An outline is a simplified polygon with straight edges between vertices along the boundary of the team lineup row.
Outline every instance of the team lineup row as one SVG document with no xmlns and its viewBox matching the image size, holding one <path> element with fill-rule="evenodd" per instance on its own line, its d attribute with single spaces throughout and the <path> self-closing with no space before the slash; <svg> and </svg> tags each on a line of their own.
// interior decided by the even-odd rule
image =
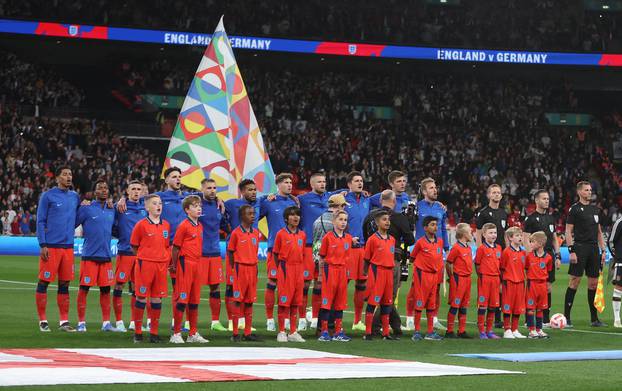
<svg viewBox="0 0 622 391">
<path fill-rule="evenodd" d="M 252 303 L 256 300 L 257 281 L 258 219 L 266 217 L 268 224 L 267 284 L 265 294 L 267 329 L 275 332 L 274 307 L 278 303 L 278 341 L 305 341 L 296 330 L 308 328 L 305 317 L 310 286 L 313 281 L 311 326 L 321 329 L 320 340 L 348 341 L 342 326 L 348 281 L 354 280 L 354 330 L 365 330 L 365 339 L 370 339 L 375 310 L 379 309 L 383 338 L 391 339 L 389 319 L 395 297 L 401 259 L 397 256 L 417 240 L 410 257 L 414 264 L 412 285 L 407 297 L 407 329 L 415 329 L 413 340 L 423 339 L 419 325 L 423 309 L 429 318 L 425 339 L 442 339 L 434 330 L 440 301 L 439 288 L 446 268 L 450 289 L 447 337 L 454 337 L 454 320 L 458 316 L 458 337 L 468 337 L 464 329 L 471 285 L 471 226 L 459 223 L 456 234 L 457 242 L 450 251 L 444 206 L 437 201 L 436 183 L 427 177 L 422 183 L 423 200 L 416 203 L 415 238 L 389 232 L 393 218 L 410 204 L 403 172 L 392 172 L 388 178 L 392 189 L 370 197 L 363 190 L 363 175 L 353 171 L 348 177 L 348 190 L 326 191 L 326 180 L 322 173 L 311 176 L 311 192 L 293 198 L 290 174 L 280 174 L 276 179 L 278 194 L 257 198 L 255 182 L 244 179 L 238 186 L 243 197 L 222 203 L 216 196 L 216 182 L 205 178 L 200 193 L 181 193 L 181 171 L 175 167 L 165 170 L 166 191 L 145 196 L 139 181 L 129 183 L 126 196 L 114 206 L 108 199 L 108 185 L 100 180 L 94 186 L 95 202 L 80 206 L 78 194 L 70 190 L 72 182 L 71 170 L 63 166 L 56 171 L 58 186 L 41 195 L 38 212 L 38 237 L 41 248 L 40 271 L 36 299 L 41 331 L 50 331 L 46 315 L 47 285 L 59 277 L 58 302 L 61 330 L 74 331 L 68 321 L 69 303 L 68 286 L 73 277 L 73 228 L 82 225 L 85 240 L 80 270 L 77 331 L 86 331 L 86 299 L 90 286 L 99 286 L 104 331 L 124 331 L 122 291 L 125 282 L 133 281 L 132 316 L 135 342 L 142 340 L 142 320 L 147 307 L 151 341 L 157 342 L 162 297 L 167 297 L 167 268 L 173 284 L 173 343 L 184 343 L 181 333 L 185 313 L 189 324 L 188 342 L 208 342 L 197 332 L 198 308 L 201 286 L 210 285 L 211 330 L 226 330 L 220 323 L 220 283 L 226 282 L 225 304 L 234 339 L 256 340 L 252 330 Z M 476 268 L 478 279 L 478 325 L 481 338 L 499 338 L 491 331 L 495 316 L 502 312 L 506 338 L 523 337 L 518 331 L 518 318 L 526 309 L 531 338 L 547 336 L 542 329 L 548 315 L 547 281 L 554 280 L 553 258 L 559 253 L 551 225 L 546 224 L 548 197 L 545 191 L 536 195 L 537 215 L 524 229 L 535 234 L 528 236 L 514 227 L 506 230 L 507 219 L 499 205 L 502 196 L 498 185 L 488 188 L 489 205 L 478 214 Z M 593 279 L 593 258 L 571 251 L 571 282 L 585 273 Z M 603 242 L 596 217 L 597 235 L 571 228 L 576 247 Z M 229 234 L 223 279 L 219 232 L 222 227 Z M 110 241 L 112 234 L 119 238 L 116 272 L 112 271 Z M 585 224 L 571 207 L 568 223 L 582 229 Z M 114 286 L 112 301 L 117 321 L 115 328 L 110 324 L 110 286 Z M 374 222 L 373 234 L 364 231 L 365 218 Z M 328 333 L 328 322 L 335 324 L 332 338 Z M 578 193 L 582 201 L 581 190 L 590 184 L 579 183 Z M 244 336 L 238 336 L 238 327 L 244 328 Z M 364 321 L 362 316 L 365 300 L 367 305 Z"/>
</svg>

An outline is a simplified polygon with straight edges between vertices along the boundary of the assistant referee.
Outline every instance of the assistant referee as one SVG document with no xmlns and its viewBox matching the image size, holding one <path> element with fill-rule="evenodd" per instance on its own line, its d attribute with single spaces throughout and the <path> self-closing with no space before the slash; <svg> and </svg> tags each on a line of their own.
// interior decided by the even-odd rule
<svg viewBox="0 0 622 391">
<path fill-rule="evenodd" d="M 603 327 L 607 325 L 598 319 L 597 311 L 594 305 L 594 300 L 596 292 L 599 273 L 604 265 L 606 253 L 606 249 L 601 227 L 601 209 L 590 203 L 592 188 L 589 182 L 581 181 L 576 184 L 579 201 L 571 206 L 569 210 L 566 227 L 566 242 L 570 254 L 569 258 L 570 263 L 568 272 L 569 276 L 569 285 L 565 294 L 564 313 L 567 320 L 567 327 L 572 327 L 570 315 L 576 292 L 584 272 L 588 279 L 588 302 L 590 310 L 592 327 Z"/>
</svg>

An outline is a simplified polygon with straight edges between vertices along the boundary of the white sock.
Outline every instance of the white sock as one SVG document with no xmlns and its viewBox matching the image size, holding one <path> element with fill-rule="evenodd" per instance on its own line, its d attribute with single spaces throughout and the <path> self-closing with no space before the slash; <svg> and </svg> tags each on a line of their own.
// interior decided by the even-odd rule
<svg viewBox="0 0 622 391">
<path fill-rule="evenodd" d="M 414 317 L 410 316 L 407 316 L 406 318 L 406 322 L 409 323 L 414 323 Z"/>
<path fill-rule="evenodd" d="M 435 324 L 439 322 L 437 317 L 435 317 L 437 316 L 433 317 L 433 321 Z"/>
<path fill-rule="evenodd" d="M 621 303 L 620 299 L 622 298 L 622 291 L 620 291 L 616 289 L 614 289 L 613 294 L 613 298 L 617 298 L 619 300 L 612 300 L 612 305 L 614 316 L 614 320 L 617 322 L 621 321 L 620 320 L 620 311 Z"/>
<path fill-rule="evenodd" d="M 102 323 L 102 327 L 104 327 L 110 324 L 110 321 L 103 321 Z"/>
</svg>

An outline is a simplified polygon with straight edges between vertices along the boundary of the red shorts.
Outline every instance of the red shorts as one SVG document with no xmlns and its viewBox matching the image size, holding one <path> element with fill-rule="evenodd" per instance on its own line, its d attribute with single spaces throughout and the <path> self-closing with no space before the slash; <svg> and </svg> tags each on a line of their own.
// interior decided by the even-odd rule
<svg viewBox="0 0 622 391">
<path fill-rule="evenodd" d="M 321 308 L 327 310 L 333 309 L 337 311 L 344 311 L 347 307 L 347 271 L 345 265 L 334 265 L 324 264 L 322 272 L 321 297 Z"/>
<path fill-rule="evenodd" d="M 443 268 L 437 272 L 437 285 L 443 283 L 444 271 L 444 265 Z"/>
<path fill-rule="evenodd" d="M 527 285 L 527 295 L 526 308 L 530 310 L 535 310 L 533 309 L 542 310 L 548 308 L 548 300 L 547 281 L 545 280 L 540 281 L 534 280 L 528 280 Z"/>
<path fill-rule="evenodd" d="M 305 281 L 310 281 L 317 278 L 317 274 L 314 260 L 313 255 L 312 248 L 309 244 L 309 246 L 305 246 L 303 254 L 304 258 L 304 269 L 303 276 Z"/>
<path fill-rule="evenodd" d="M 409 296 L 415 299 L 415 308 L 417 311 L 428 310 L 435 310 L 437 305 L 436 300 L 438 285 L 438 272 L 426 272 L 415 267 L 413 273 L 413 284 L 409 292 Z"/>
<path fill-rule="evenodd" d="M 96 286 L 105 287 L 113 285 L 114 281 L 114 274 L 111 262 L 100 262 L 88 260 L 82 260 L 80 263 L 80 285 L 87 286 Z"/>
<path fill-rule="evenodd" d="M 305 282 L 304 277 L 304 273 L 305 267 L 304 263 L 296 264 L 288 264 L 290 263 L 280 261 L 278 267 L 277 289 L 278 291 L 278 305 L 287 307 L 292 306 L 298 306 L 302 305 L 303 290 Z"/>
<path fill-rule="evenodd" d="M 455 273 L 450 279 L 449 294 L 449 306 L 456 308 L 465 308 L 469 307 L 470 303 L 471 285 L 471 276 L 461 276 Z"/>
<path fill-rule="evenodd" d="M 229 260 L 228 259 L 225 263 L 226 277 L 226 285 L 231 286 L 233 286 L 234 280 L 234 269 L 230 264 Z"/>
<path fill-rule="evenodd" d="M 134 270 L 136 257 L 133 255 L 125 255 L 119 254 L 116 259 L 116 263 L 115 278 L 117 284 L 124 283 L 130 281 L 134 281 Z"/>
<path fill-rule="evenodd" d="M 135 284 L 136 297 L 147 297 L 156 298 L 167 297 L 168 293 L 167 276 L 168 262 L 156 262 L 144 261 L 137 259 L 135 266 L 134 280 Z"/>
<path fill-rule="evenodd" d="M 523 314 L 525 311 L 525 282 L 519 282 L 503 281 L 503 285 L 502 306 L 502 312 L 505 314 Z"/>
<path fill-rule="evenodd" d="M 201 257 L 199 264 L 199 271 L 203 284 L 211 285 L 220 284 L 223 280 L 223 271 L 222 260 L 219 255 L 212 257 Z"/>
<path fill-rule="evenodd" d="M 276 280 L 278 277 L 278 272 L 276 263 L 273 257 L 272 251 L 271 250 L 267 252 L 266 268 L 267 278 L 269 279 Z"/>
<path fill-rule="evenodd" d="M 366 296 L 369 305 L 393 305 L 393 268 L 382 267 L 372 264 L 369 268 L 369 272 L 367 282 Z"/>
<path fill-rule="evenodd" d="M 257 265 L 251 265 L 239 263 L 235 263 L 234 266 L 233 299 L 234 301 L 246 303 L 253 303 L 256 301 L 257 291 L 258 270 Z"/>
<path fill-rule="evenodd" d="M 190 260 L 184 257 L 179 257 L 176 267 L 176 283 L 174 289 L 174 294 L 175 300 L 180 303 L 200 304 L 201 288 L 204 280 L 200 270 L 200 261 Z"/>
<path fill-rule="evenodd" d="M 500 297 L 500 280 L 499 276 L 494 276 L 482 275 L 478 280 L 478 307 L 483 308 L 498 308 L 500 304 L 499 295 Z"/>
<path fill-rule="evenodd" d="M 363 258 L 364 254 L 364 248 L 360 247 L 358 248 L 353 248 L 349 251 L 350 255 L 346 260 L 348 280 L 364 280 L 368 278 L 363 274 L 364 270 L 364 262 Z"/>
<path fill-rule="evenodd" d="M 48 247 L 48 261 L 43 261 L 40 257 L 39 268 L 39 279 L 44 281 L 51 282 L 55 280 L 58 274 L 58 281 L 70 281 L 74 279 L 74 257 L 73 248 L 52 248 Z"/>
</svg>

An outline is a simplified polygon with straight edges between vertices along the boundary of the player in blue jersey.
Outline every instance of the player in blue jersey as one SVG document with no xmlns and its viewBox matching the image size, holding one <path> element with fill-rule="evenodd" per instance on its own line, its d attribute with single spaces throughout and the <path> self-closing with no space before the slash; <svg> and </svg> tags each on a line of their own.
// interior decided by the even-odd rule
<svg viewBox="0 0 622 391">
<path fill-rule="evenodd" d="M 401 171 L 391 171 L 388 175 L 387 179 L 392 191 L 396 194 L 396 204 L 394 208 L 396 212 L 400 213 L 407 207 L 411 197 L 406 193 L 407 179 L 406 175 Z M 370 197 L 370 209 L 380 208 L 381 204 L 380 200 L 381 196 L 381 192 L 380 192 Z"/>
<path fill-rule="evenodd" d="M 41 332 L 50 332 L 46 314 L 48 285 L 58 277 L 58 285 L 57 302 L 59 310 L 60 330 L 70 332 L 76 331 L 69 323 L 68 316 L 70 302 L 69 295 L 69 284 L 74 276 L 74 256 L 73 252 L 74 238 L 74 229 L 77 211 L 79 204 L 79 195 L 74 191 L 70 190 L 72 186 L 72 172 L 70 168 L 65 166 L 55 169 L 55 175 L 57 186 L 43 193 L 39 201 L 37 212 L 37 237 L 40 248 L 39 279 L 36 289 L 36 303 L 39 320 L 39 327 Z"/>
<path fill-rule="evenodd" d="M 277 269 L 275 260 L 273 258 L 272 251 L 277 233 L 286 226 L 283 217 L 283 213 L 286 208 L 290 206 L 297 206 L 297 202 L 292 195 L 292 175 L 288 173 L 282 173 L 277 175 L 275 181 L 277 186 L 278 192 L 274 198 L 262 200 L 260 204 L 260 218 L 265 216 L 267 220 L 268 226 L 267 261 L 266 266 L 268 280 L 265 293 L 266 327 L 268 331 L 276 331 L 276 327 L 274 319 L 275 292 L 277 284 Z"/>
<path fill-rule="evenodd" d="M 314 293 L 321 297 L 321 288 L 317 281 L 318 274 L 318 270 L 314 261 L 312 248 L 313 244 L 313 226 L 315 222 L 322 214 L 328 210 L 328 200 L 333 193 L 326 191 L 326 177 L 324 173 L 317 172 L 311 175 L 309 182 L 311 188 L 311 192 L 298 196 L 302 215 L 300 225 L 301 229 L 306 233 L 306 240 L 304 252 L 304 276 L 305 284 L 303 290 L 303 298 L 302 304 L 299 308 L 299 321 L 297 329 L 303 331 L 307 329 L 306 312 L 308 301 L 308 293 L 311 281 L 314 281 Z"/>
<path fill-rule="evenodd" d="M 349 191 L 345 197 L 347 203 L 346 210 L 348 214 L 348 232 L 352 237 L 352 248 L 350 252 L 350 257 L 347 261 L 347 274 L 348 280 L 355 280 L 354 305 L 354 320 L 352 329 L 361 331 L 365 330 L 365 325 L 362 321 L 362 312 L 365 296 L 366 280 L 367 278 L 364 272 L 364 261 L 363 257 L 364 253 L 365 241 L 363 233 L 363 223 L 370 210 L 370 203 L 369 198 L 364 195 L 363 188 L 364 180 L 362 174 L 356 170 L 347 174 L 347 184 Z"/>
<path fill-rule="evenodd" d="M 225 201 L 224 205 L 231 231 L 240 225 L 239 210 L 242 205 L 251 205 L 255 210 L 255 220 L 253 224 L 253 228 L 257 228 L 260 214 L 260 203 L 263 198 L 257 199 L 257 188 L 255 182 L 250 179 L 244 179 L 239 183 L 238 188 L 242 197 L 237 199 L 232 199 Z"/>
<path fill-rule="evenodd" d="M 126 331 L 123 319 L 123 300 L 122 293 L 125 283 L 129 283 L 129 289 L 132 294 L 131 307 L 129 308 L 134 308 L 135 302 L 135 295 L 133 291 L 135 256 L 133 253 L 130 243 L 132 231 L 136 223 L 147 216 L 144 204 L 140 198 L 143 191 L 143 183 L 138 180 L 133 180 L 129 182 L 126 191 L 127 198 L 126 205 L 127 211 L 123 213 L 116 210 L 115 221 L 115 225 L 113 231 L 118 239 L 118 252 L 116 260 L 115 280 L 115 284 L 113 292 L 113 305 L 116 321 L 116 328 L 121 331 Z M 133 329 L 133 320 L 130 321 L 130 329 Z"/>
<path fill-rule="evenodd" d="M 77 332 L 86 332 L 86 325 L 85 318 L 88 292 L 92 286 L 99 286 L 100 292 L 100 304 L 102 315 L 102 331 L 119 331 L 110 324 L 110 309 L 111 305 L 110 288 L 114 281 L 114 276 L 111 260 L 112 256 L 111 245 L 112 232 L 115 216 L 115 209 L 106 205 L 109 193 L 108 186 L 105 180 L 101 179 L 95 182 L 94 191 L 95 201 L 88 205 L 81 206 L 78 211 L 75 226 L 82 225 L 84 242 L 80 267 L 80 284 L 77 301 L 78 319 Z"/>
<path fill-rule="evenodd" d="M 436 238 L 442 239 L 444 251 L 448 254 L 449 248 L 449 243 L 447 229 L 447 218 L 446 209 L 444 205 L 438 201 L 438 190 L 434 179 L 428 177 L 422 180 L 420 186 L 422 194 L 424 198 L 417 203 L 417 217 L 415 239 L 418 240 L 426 235 L 423 222 L 424 218 L 430 216 L 435 218 L 437 222 L 437 229 Z M 437 315 L 440 302 L 440 285 L 443 281 L 443 269 L 439 271 L 436 303 L 436 308 L 433 312 L 433 324 L 436 329 L 444 330 L 446 328 L 439 321 Z M 407 313 L 406 330 L 414 329 L 415 295 L 408 295 L 407 304 Z"/>
<path fill-rule="evenodd" d="M 199 268 L 200 277 L 204 284 L 209 285 L 210 289 L 210 297 L 209 302 L 211 313 L 211 330 L 216 331 L 228 331 L 219 321 L 221 305 L 220 284 L 224 280 L 223 276 L 222 261 L 220 249 L 220 229 L 228 231 L 229 225 L 218 206 L 217 199 L 217 190 L 216 181 L 210 178 L 206 178 L 201 181 L 202 196 L 201 200 L 202 212 L 198 220 L 202 227 L 202 247 Z"/>
</svg>

